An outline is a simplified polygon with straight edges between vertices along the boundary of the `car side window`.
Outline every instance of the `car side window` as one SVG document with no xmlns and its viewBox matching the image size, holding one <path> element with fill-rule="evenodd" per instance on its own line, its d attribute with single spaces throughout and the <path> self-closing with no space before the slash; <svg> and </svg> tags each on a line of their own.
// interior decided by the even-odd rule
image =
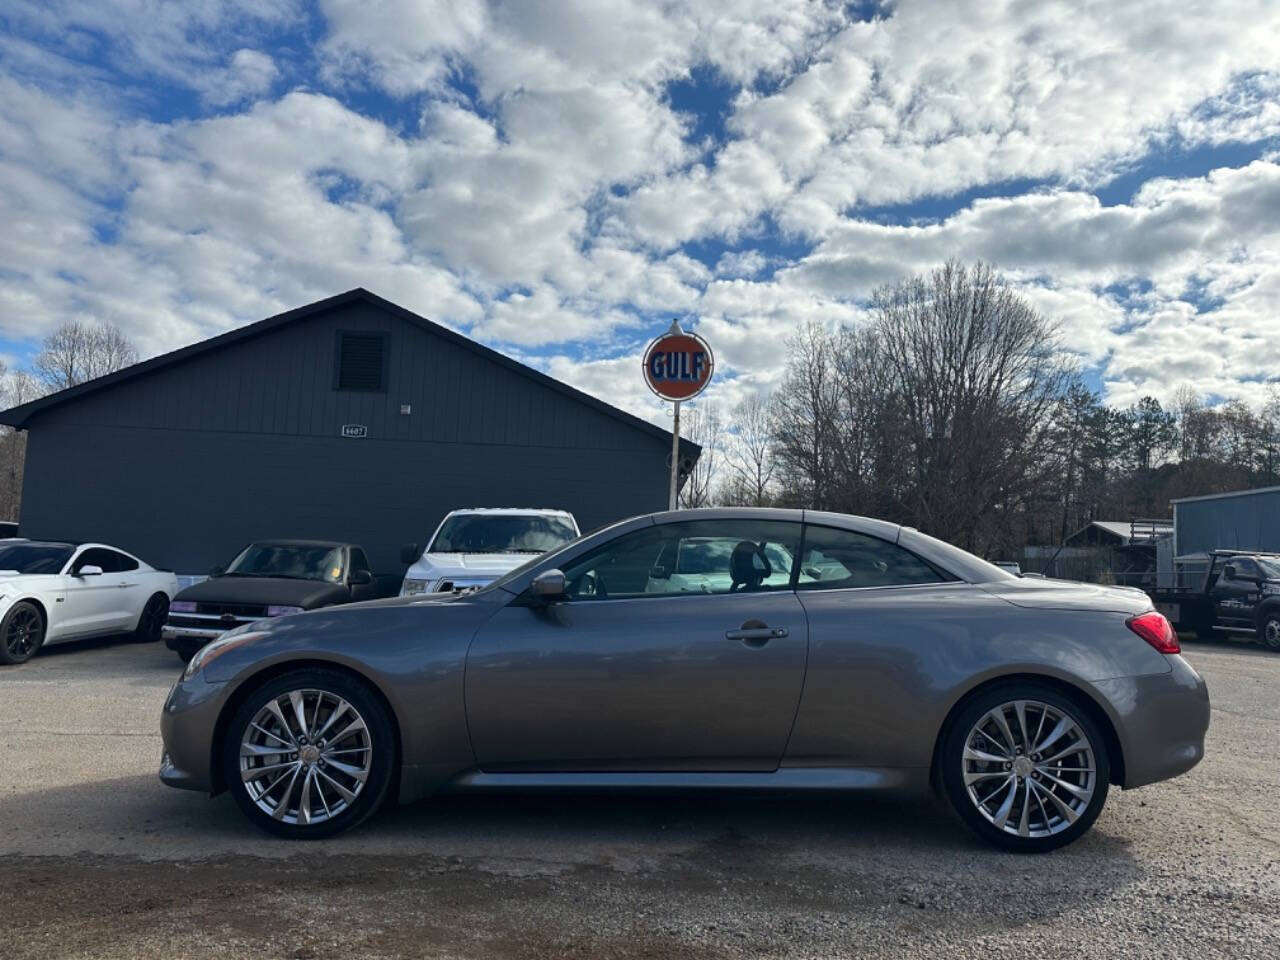
<svg viewBox="0 0 1280 960">
<path fill-rule="evenodd" d="M 835 528 L 807 525 L 797 587 L 801 590 L 854 588 L 943 582 L 950 579 L 925 561 L 902 547 L 869 535 Z"/>
<path fill-rule="evenodd" d="M 357 548 L 352 548 L 350 552 L 350 567 L 352 571 L 363 571 L 372 572 L 363 549 Z"/>
<path fill-rule="evenodd" d="M 99 566 L 104 573 L 110 573 L 119 572 L 115 558 L 116 554 L 112 551 L 101 548 L 92 548 L 84 551 L 78 556 L 73 565 L 71 572 L 76 575 L 84 566 Z"/>
<path fill-rule="evenodd" d="M 626 534 L 564 567 L 568 600 L 596 600 L 696 594 L 717 594 L 790 589 L 792 572 L 800 538 L 800 524 L 776 521 L 723 520 L 663 524 Z"/>
<path fill-rule="evenodd" d="M 107 551 L 111 554 L 114 567 L 116 572 L 124 572 L 137 570 L 139 566 L 138 562 L 131 557 L 121 553 L 113 551 Z"/>
<path fill-rule="evenodd" d="M 1255 562 L 1248 558 L 1236 558 L 1234 561 L 1235 573 L 1235 579 L 1240 580 L 1248 580 L 1257 578 L 1260 574 L 1257 566 Z"/>
</svg>

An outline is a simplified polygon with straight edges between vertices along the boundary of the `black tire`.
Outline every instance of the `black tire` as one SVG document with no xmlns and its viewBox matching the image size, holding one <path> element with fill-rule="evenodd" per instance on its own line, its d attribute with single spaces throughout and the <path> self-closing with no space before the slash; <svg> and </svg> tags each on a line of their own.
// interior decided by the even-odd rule
<svg viewBox="0 0 1280 960">
<path fill-rule="evenodd" d="M 136 640 L 140 642 L 158 642 L 162 636 L 162 629 L 167 618 L 169 605 L 169 598 L 164 593 L 157 593 L 148 600 L 140 616 L 134 635 Z"/>
<path fill-rule="evenodd" d="M 365 683 L 346 674 L 318 668 L 304 668 L 276 677 L 252 692 L 238 708 L 227 727 L 220 751 L 224 780 L 241 810 L 251 821 L 268 832 L 291 839 L 318 839 L 334 835 L 360 824 L 385 802 L 398 760 L 391 716 L 379 697 Z M 337 795 L 334 779 L 328 779 L 330 794 L 336 796 L 333 807 L 345 802 L 345 808 L 320 822 L 304 824 L 301 816 L 287 813 L 301 800 L 301 787 L 294 793 L 292 784 L 285 783 L 279 792 L 269 788 L 262 791 L 263 801 L 273 803 L 275 811 L 280 809 L 279 798 L 284 797 L 286 810 L 279 820 L 261 808 L 242 777 L 241 745 L 253 720 L 272 701 L 293 691 L 306 691 L 303 705 L 312 694 L 323 694 L 343 700 L 362 718 L 371 754 L 365 778 L 350 802 Z M 313 714 L 315 728 L 324 725 L 323 715 Z M 316 770 L 314 783 L 328 775 Z M 263 765 L 278 762 L 261 757 Z M 310 806 L 320 812 L 313 796 Z M 267 744 L 260 733 L 252 735 Z M 297 758 L 299 754 L 288 754 L 286 758 Z M 266 777 L 254 782 L 261 785 Z M 349 788 L 353 781 L 344 780 Z M 307 765 L 300 764 L 302 773 Z"/>
<path fill-rule="evenodd" d="M 962 704 L 949 720 L 938 753 L 939 778 L 948 801 L 959 818 L 982 839 L 999 847 L 1021 853 L 1044 853 L 1072 843 L 1091 827 L 1105 803 L 1110 779 L 1110 762 L 1106 739 L 1079 698 L 1060 692 L 1057 688 L 1032 682 L 1017 682 L 990 687 Z M 1091 751 L 1093 762 L 1092 781 L 1064 764 L 1080 764 L 1079 753 L 1045 766 L 1031 762 L 1032 752 L 1021 762 L 1033 768 L 1018 778 L 1011 769 L 1026 750 L 1017 745 L 1021 735 L 1014 732 L 1014 751 L 999 750 L 1012 758 L 1007 764 L 974 762 L 975 775 L 986 779 L 974 781 L 975 792 L 994 782 L 1001 784 L 987 797 L 971 794 L 966 782 L 966 749 L 971 739 L 978 745 L 993 739 L 974 732 L 982 720 L 1002 705 L 1012 705 L 1022 700 L 1044 705 L 1048 708 L 1027 707 L 1028 726 L 1035 725 L 1031 717 L 1041 715 L 1057 724 L 1054 715 L 1068 718 L 1075 727 L 1052 746 L 1053 750 L 1083 742 Z M 979 809 L 979 800 L 1006 799 L 1004 784 L 1012 780 L 1012 815 L 1017 815 L 1028 795 L 1035 804 L 1027 800 L 1029 836 L 1003 829 Z M 1084 804 L 1073 812 L 1073 823 L 1048 793 Z M 1064 779 L 1079 788 L 1085 785 L 1093 790 L 1087 801 L 1075 797 L 1058 784 Z M 1040 728 L 1028 738 L 1032 745 L 1045 742 L 1049 735 Z M 994 757 L 1001 744 L 988 745 L 988 752 Z M 1016 707 L 1008 726 L 1016 732 Z M 1033 826 L 1038 822 L 1045 825 L 1038 836 Z M 1058 779 L 1045 778 L 1050 770 Z M 1077 732 L 1083 735 L 1084 741 L 1075 740 Z M 1017 831 L 1021 817 L 1012 825 Z"/>
<path fill-rule="evenodd" d="M 1268 610 L 1260 619 L 1257 633 L 1259 643 L 1272 652 L 1280 653 L 1280 611 L 1274 610 Z"/>
<path fill-rule="evenodd" d="M 0 664 L 11 665 L 23 663 L 30 659 L 43 644 L 45 636 L 45 620 L 39 608 L 29 601 L 19 601 L 13 605 L 0 622 Z"/>
</svg>

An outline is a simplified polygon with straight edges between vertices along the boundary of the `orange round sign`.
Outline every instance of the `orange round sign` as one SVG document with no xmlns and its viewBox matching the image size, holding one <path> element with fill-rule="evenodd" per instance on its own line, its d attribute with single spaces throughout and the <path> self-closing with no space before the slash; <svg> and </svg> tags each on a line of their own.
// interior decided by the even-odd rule
<svg viewBox="0 0 1280 960">
<path fill-rule="evenodd" d="M 644 373 L 646 381 L 653 392 L 664 399 L 674 401 L 688 400 L 700 393 L 710 382 L 714 366 L 713 356 L 708 344 L 696 335 L 682 332 L 664 334 L 653 341 L 646 351 L 644 359 Z"/>
</svg>

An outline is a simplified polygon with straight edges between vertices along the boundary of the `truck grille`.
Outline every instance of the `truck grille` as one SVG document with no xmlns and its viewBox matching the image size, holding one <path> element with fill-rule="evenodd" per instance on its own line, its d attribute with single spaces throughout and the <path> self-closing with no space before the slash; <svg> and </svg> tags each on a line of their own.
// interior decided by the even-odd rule
<svg viewBox="0 0 1280 960">
<path fill-rule="evenodd" d="M 220 616 L 229 615 L 238 619 L 251 621 L 266 618 L 268 608 L 264 605 L 242 605 L 218 603 L 197 603 L 197 614 Z"/>
</svg>

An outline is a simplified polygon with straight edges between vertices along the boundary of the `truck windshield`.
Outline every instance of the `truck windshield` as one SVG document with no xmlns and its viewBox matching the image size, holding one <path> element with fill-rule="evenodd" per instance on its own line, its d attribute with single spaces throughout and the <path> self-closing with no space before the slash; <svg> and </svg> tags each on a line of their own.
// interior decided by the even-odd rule
<svg viewBox="0 0 1280 960">
<path fill-rule="evenodd" d="M 322 581 L 335 583 L 342 582 L 344 573 L 343 551 L 336 547 L 262 543 L 249 545 L 228 566 L 224 576 L 275 577 Z"/>
<path fill-rule="evenodd" d="M 58 574 L 70 558 L 74 549 L 70 544 L 52 543 L 22 543 L 0 548 L 0 570 L 16 571 L 22 574 Z"/>
<path fill-rule="evenodd" d="M 1280 579 L 1280 559 L 1259 557 L 1254 560 L 1261 567 L 1263 576 L 1269 579 Z"/>
<path fill-rule="evenodd" d="M 568 518 L 544 515 L 492 514 L 460 514 L 447 518 L 427 550 L 432 553 L 497 553 L 540 554 L 560 546 L 577 537 L 578 533 Z"/>
</svg>

